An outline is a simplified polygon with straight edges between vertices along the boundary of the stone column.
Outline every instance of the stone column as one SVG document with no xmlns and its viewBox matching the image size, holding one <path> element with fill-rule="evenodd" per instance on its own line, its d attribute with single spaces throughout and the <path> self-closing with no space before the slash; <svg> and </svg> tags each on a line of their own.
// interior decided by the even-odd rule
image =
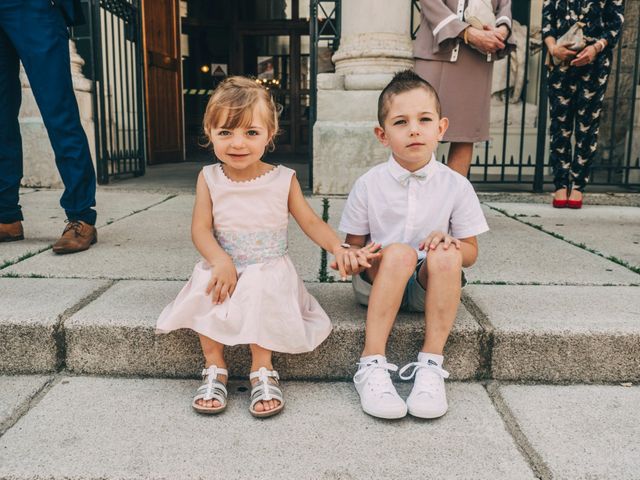
<svg viewBox="0 0 640 480">
<path fill-rule="evenodd" d="M 24 173 L 21 186 L 38 187 L 63 188 L 63 185 L 55 164 L 55 158 L 45 126 L 23 67 L 21 65 L 20 76 L 22 88 L 22 102 L 19 117 L 19 121 L 22 138 L 24 163 Z M 70 51 L 72 80 L 79 108 L 82 126 L 87 136 L 95 169 L 95 136 L 92 97 L 93 87 L 92 82 L 82 74 L 82 67 L 85 62 L 78 54 L 74 43 L 71 39 L 69 43 Z"/>
<path fill-rule="evenodd" d="M 317 118 L 314 128 L 314 179 L 313 192 L 319 194 L 347 194 L 355 179 L 372 166 L 386 160 L 388 152 L 379 145 L 372 131 L 377 124 L 377 100 L 381 90 L 397 71 L 413 67 L 412 44 L 410 36 L 411 1 L 405 0 L 349 0 L 342 3 L 342 33 L 340 47 L 333 57 L 335 73 L 318 75 Z"/>
</svg>

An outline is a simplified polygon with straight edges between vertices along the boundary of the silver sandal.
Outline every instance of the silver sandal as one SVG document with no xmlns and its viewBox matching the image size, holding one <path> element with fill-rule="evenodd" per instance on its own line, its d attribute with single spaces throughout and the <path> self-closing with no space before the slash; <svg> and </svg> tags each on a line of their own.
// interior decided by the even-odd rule
<svg viewBox="0 0 640 480">
<path fill-rule="evenodd" d="M 255 417 L 262 418 L 273 416 L 281 412 L 284 407 L 284 400 L 282 391 L 278 385 L 279 375 L 277 371 L 273 370 L 269 370 L 262 366 L 258 371 L 250 372 L 250 380 L 257 378 L 259 379 L 252 388 L 251 395 L 250 413 Z M 254 407 L 259 401 L 269 401 L 276 400 L 280 402 L 280 405 L 273 409 L 260 412 L 256 411 Z M 275 379 L 275 383 L 269 380 L 270 378 Z"/>
<path fill-rule="evenodd" d="M 227 405 L 227 390 L 225 385 L 217 379 L 218 375 L 228 375 L 228 371 L 213 365 L 208 368 L 203 369 L 202 374 L 204 382 L 197 390 L 192 402 L 192 408 L 199 413 L 206 414 L 217 414 L 223 411 Z M 218 400 L 221 405 L 217 407 L 207 407 L 197 404 L 197 400 Z"/>
</svg>

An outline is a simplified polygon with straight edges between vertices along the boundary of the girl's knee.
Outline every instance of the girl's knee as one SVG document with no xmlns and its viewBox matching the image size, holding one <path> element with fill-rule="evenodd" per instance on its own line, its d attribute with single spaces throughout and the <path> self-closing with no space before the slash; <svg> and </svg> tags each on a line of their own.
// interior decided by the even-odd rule
<svg viewBox="0 0 640 480">
<path fill-rule="evenodd" d="M 417 253 L 414 248 L 409 245 L 400 243 L 395 243 L 385 247 L 382 251 L 382 264 L 388 268 L 393 267 L 411 270 L 415 269 L 417 262 Z"/>
<path fill-rule="evenodd" d="M 429 273 L 438 272 L 442 272 L 461 271 L 462 267 L 462 254 L 460 250 L 452 246 L 445 250 L 441 244 L 434 250 L 427 253 L 427 269 Z"/>
</svg>

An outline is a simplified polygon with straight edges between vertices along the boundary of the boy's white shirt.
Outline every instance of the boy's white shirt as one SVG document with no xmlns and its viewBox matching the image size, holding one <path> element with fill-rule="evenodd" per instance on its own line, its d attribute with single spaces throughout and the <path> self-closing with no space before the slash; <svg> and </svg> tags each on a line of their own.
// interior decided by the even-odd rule
<svg viewBox="0 0 640 480">
<path fill-rule="evenodd" d="M 339 226 L 339 231 L 354 235 L 369 235 L 372 241 L 380 243 L 384 247 L 392 243 L 405 243 L 415 248 L 420 259 L 426 257 L 426 252 L 417 250 L 419 245 L 432 231 L 440 230 L 458 238 L 466 238 L 478 235 L 489 230 L 477 196 L 470 182 L 464 177 L 436 160 L 434 154 L 428 164 L 412 174 L 404 168 L 390 155 L 389 160 L 374 167 L 357 179 L 349 195 Z"/>
</svg>

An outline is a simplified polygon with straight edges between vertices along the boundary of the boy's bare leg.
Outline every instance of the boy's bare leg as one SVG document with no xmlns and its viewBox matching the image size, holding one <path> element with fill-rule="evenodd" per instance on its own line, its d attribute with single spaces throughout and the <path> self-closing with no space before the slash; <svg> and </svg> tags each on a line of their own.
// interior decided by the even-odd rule
<svg viewBox="0 0 640 480">
<path fill-rule="evenodd" d="M 256 344 L 250 344 L 250 348 L 252 357 L 251 372 L 257 371 L 262 367 L 264 367 L 268 370 L 273 370 L 272 357 L 272 351 L 261 347 Z M 255 411 L 260 412 L 272 410 L 281 404 L 278 400 L 271 400 L 267 401 L 261 401 L 255 404 Z M 252 386 L 260 379 L 256 378 L 252 380 Z"/>
<path fill-rule="evenodd" d="M 368 306 L 365 333 L 365 344 L 362 357 L 378 354 L 385 355 L 387 341 L 398 312 L 406 285 L 416 267 L 417 261 L 417 254 L 411 246 L 404 244 L 393 244 L 388 246 L 381 251 L 381 258 L 366 272 L 372 283 L 372 288 Z"/>
<path fill-rule="evenodd" d="M 226 369 L 227 367 L 223 354 L 224 350 L 224 345 L 205 336 L 199 334 L 200 343 L 205 359 L 205 368 L 209 368 L 210 366 L 214 365 L 220 368 Z M 222 406 L 218 400 L 207 400 L 199 399 L 196 403 L 201 406 L 209 408 Z M 218 375 L 216 379 L 226 385 L 227 380 L 227 375 Z"/>
<path fill-rule="evenodd" d="M 452 142 L 450 146 L 447 162 L 447 166 L 448 166 L 455 171 L 466 177 L 469 171 L 473 153 L 473 143 Z"/>
<path fill-rule="evenodd" d="M 455 321 L 461 294 L 461 280 L 462 258 L 461 252 L 452 245 L 446 251 L 440 243 L 435 250 L 430 250 L 427 254 L 427 259 L 422 266 L 419 272 L 419 279 L 421 284 L 426 287 L 426 294 L 425 313 L 426 325 L 425 340 L 423 345 L 422 352 L 442 355 L 445 344 Z"/>
</svg>

